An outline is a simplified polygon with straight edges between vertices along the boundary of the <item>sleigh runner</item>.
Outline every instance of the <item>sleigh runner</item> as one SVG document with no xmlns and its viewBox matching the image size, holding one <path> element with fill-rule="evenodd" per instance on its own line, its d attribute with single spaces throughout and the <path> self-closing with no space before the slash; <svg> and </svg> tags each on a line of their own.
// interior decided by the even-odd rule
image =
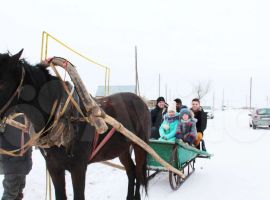
<svg viewBox="0 0 270 200">
<path fill-rule="evenodd" d="M 194 172 L 195 168 L 195 162 L 196 158 L 210 158 L 211 154 L 208 153 L 195 148 L 181 141 L 176 141 L 174 142 L 170 141 L 166 141 L 150 140 L 149 143 L 150 147 L 157 152 L 160 157 L 177 169 L 182 172 L 185 176 L 184 178 L 176 174 L 165 168 L 158 162 L 148 153 L 147 159 L 148 177 L 149 180 L 155 177 L 158 173 L 163 172 L 169 172 L 169 181 L 170 185 L 173 190 L 177 190 L 188 177 Z"/>
</svg>

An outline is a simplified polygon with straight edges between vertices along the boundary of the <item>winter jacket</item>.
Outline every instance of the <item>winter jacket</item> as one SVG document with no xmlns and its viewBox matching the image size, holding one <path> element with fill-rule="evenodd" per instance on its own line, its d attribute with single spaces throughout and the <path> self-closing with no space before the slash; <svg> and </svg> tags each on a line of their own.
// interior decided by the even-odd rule
<svg viewBox="0 0 270 200">
<path fill-rule="evenodd" d="M 179 114 L 181 110 L 185 108 L 189 108 L 185 105 L 183 105 L 179 108 L 176 108 L 176 110 Z"/>
<path fill-rule="evenodd" d="M 197 136 L 196 123 L 196 119 L 192 119 L 192 118 L 185 121 L 181 119 L 180 118 L 180 122 L 179 122 L 176 134 L 176 138 L 181 139 L 188 143 L 193 144 Z"/>
<path fill-rule="evenodd" d="M 164 119 L 159 129 L 160 136 L 159 140 L 164 141 L 164 140 L 171 141 L 175 141 L 175 137 L 177 128 L 178 127 L 179 119 L 179 113 L 175 113 L 177 114 L 173 117 L 169 117 L 169 116 L 167 113 L 164 117 Z"/>
<path fill-rule="evenodd" d="M 159 137 L 159 128 L 162 122 L 163 118 L 163 117 L 167 111 L 167 109 L 165 108 L 162 109 L 157 106 L 151 111 L 151 117 L 152 127 L 151 138 L 153 138 L 158 139 Z"/>
<path fill-rule="evenodd" d="M 0 174 L 9 174 L 26 175 L 29 173 L 32 168 L 32 150 L 31 148 L 22 156 L 15 157 L 6 155 L 0 155 Z M 2 148 L 9 151 L 14 150 L 21 148 L 21 133 L 22 131 L 16 128 L 9 125 L 6 125 L 4 132 L 0 133 L 0 148 Z M 22 116 L 18 116 L 15 120 L 21 123 L 24 123 L 24 117 Z M 24 133 L 24 143 L 26 143 L 29 139 L 30 138 L 28 133 Z"/>
<path fill-rule="evenodd" d="M 202 132 L 202 134 L 205 130 L 207 126 L 207 112 L 206 114 L 202 108 L 199 109 L 199 110 L 195 112 L 191 109 L 192 110 L 194 114 L 194 118 L 198 119 L 197 120 L 196 126 L 197 130 L 197 132 Z"/>
</svg>

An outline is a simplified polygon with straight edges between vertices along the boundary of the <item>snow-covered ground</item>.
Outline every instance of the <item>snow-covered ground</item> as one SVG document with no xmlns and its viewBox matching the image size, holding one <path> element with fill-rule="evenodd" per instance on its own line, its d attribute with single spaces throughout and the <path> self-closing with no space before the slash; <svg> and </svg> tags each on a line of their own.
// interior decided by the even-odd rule
<svg viewBox="0 0 270 200">
<path fill-rule="evenodd" d="M 156 176 L 149 184 L 149 196 L 142 199 L 157 200 L 164 200 L 165 198 L 171 200 L 196 200 L 194 199 L 205 200 L 213 199 L 220 200 L 238 200 L 242 199 L 249 200 L 268 200 L 270 197 L 269 183 L 270 179 L 270 156 L 268 155 L 269 149 L 270 133 L 270 129 L 260 129 L 254 130 L 249 127 L 248 112 L 243 110 L 229 110 L 225 111 L 216 111 L 214 120 L 208 120 L 208 127 L 205 133 L 205 138 L 208 151 L 215 155 L 210 159 L 197 159 L 196 164 L 196 172 L 176 191 L 172 191 L 169 185 L 167 173 L 162 173 Z M 124 171 L 111 168 L 101 164 L 93 164 L 88 167 L 86 185 L 86 199 L 102 200 L 109 199 L 116 200 L 125 199 L 127 188 L 127 179 Z M 33 155 L 33 160 L 34 164 L 31 172 L 27 177 L 27 183 L 25 191 L 25 199 L 45 199 L 46 178 L 45 163 L 39 151 L 34 150 Z M 71 180 L 67 172 L 67 187 L 68 199 L 73 199 L 72 195 Z M 1 184 L 0 193 L 3 190 Z"/>
</svg>

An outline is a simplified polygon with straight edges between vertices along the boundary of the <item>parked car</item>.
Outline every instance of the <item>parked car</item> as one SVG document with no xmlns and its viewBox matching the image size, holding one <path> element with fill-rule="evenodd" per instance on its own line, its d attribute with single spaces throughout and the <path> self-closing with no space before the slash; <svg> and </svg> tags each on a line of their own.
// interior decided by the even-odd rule
<svg viewBox="0 0 270 200">
<path fill-rule="evenodd" d="M 207 118 L 212 119 L 214 118 L 214 112 L 212 106 L 202 106 L 203 110 L 207 113 Z"/>
<path fill-rule="evenodd" d="M 250 116 L 249 125 L 251 127 L 254 129 L 256 129 L 258 127 L 270 127 L 270 108 L 257 108 L 259 109 L 255 109 L 248 115 Z"/>
</svg>

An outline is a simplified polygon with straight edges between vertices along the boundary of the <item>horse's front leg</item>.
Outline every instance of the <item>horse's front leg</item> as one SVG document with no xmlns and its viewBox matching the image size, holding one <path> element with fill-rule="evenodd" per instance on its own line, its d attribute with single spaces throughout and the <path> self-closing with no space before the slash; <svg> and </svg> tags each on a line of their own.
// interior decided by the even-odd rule
<svg viewBox="0 0 270 200">
<path fill-rule="evenodd" d="M 80 163 L 73 167 L 70 171 L 72 180 L 74 196 L 74 200 L 85 200 L 84 191 L 85 193 L 85 179 L 87 167 L 87 164 L 84 164 Z"/>
<path fill-rule="evenodd" d="M 53 182 L 55 190 L 55 196 L 56 200 L 65 200 L 67 199 L 65 187 L 65 170 L 55 167 L 54 167 L 48 163 L 47 162 L 47 167 Z"/>
</svg>

